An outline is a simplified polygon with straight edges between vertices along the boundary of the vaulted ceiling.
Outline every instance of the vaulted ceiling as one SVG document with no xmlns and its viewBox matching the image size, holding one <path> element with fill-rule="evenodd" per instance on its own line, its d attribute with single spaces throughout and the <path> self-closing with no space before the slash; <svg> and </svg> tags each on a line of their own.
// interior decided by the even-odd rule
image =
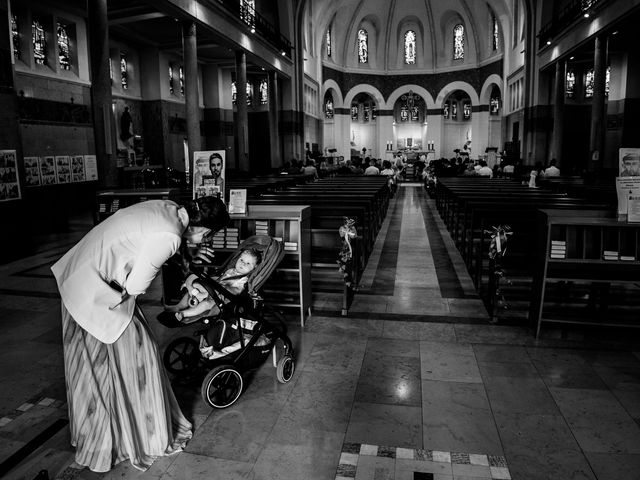
<svg viewBox="0 0 640 480">
<path fill-rule="evenodd" d="M 329 62 L 345 68 L 364 68 L 357 62 L 356 45 L 356 35 L 360 28 L 366 29 L 369 39 L 369 65 L 365 67 L 373 71 L 385 71 L 402 70 L 406 73 L 412 69 L 419 71 L 436 71 L 441 69 L 466 68 L 487 62 L 503 53 L 504 42 L 513 35 L 511 28 L 513 13 L 510 9 L 511 0 L 306 0 L 304 18 L 306 50 L 313 57 L 319 56 Z M 403 61 L 403 37 L 407 30 L 416 31 L 418 60 L 416 65 L 406 66 Z M 461 23 L 465 28 L 465 58 L 461 61 L 453 60 L 453 26 Z M 323 51 L 326 30 L 331 27 L 333 53 L 329 59 Z M 493 17 L 498 21 L 501 48 L 496 52 L 493 48 Z"/>
</svg>

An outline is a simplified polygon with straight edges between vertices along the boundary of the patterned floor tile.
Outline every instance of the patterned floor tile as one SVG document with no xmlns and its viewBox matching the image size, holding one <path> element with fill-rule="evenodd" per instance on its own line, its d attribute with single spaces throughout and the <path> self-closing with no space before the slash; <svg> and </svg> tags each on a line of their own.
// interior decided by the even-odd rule
<svg viewBox="0 0 640 480">
<path fill-rule="evenodd" d="M 457 478 L 467 478 L 477 480 L 488 479 L 511 480 L 505 456 L 470 453 L 437 451 L 345 442 L 342 446 L 342 451 L 334 480 L 354 479 L 359 480 L 419 480 L 428 478 L 441 480 Z M 395 471 L 394 475 L 390 477 L 390 471 Z"/>
</svg>

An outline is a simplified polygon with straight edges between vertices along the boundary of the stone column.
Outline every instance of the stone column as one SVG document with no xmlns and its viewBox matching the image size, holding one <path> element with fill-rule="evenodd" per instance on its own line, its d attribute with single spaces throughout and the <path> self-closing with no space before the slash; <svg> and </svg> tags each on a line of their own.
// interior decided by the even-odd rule
<svg viewBox="0 0 640 480">
<path fill-rule="evenodd" d="M 601 170 L 603 164 L 604 140 L 606 117 L 605 98 L 605 87 L 607 60 L 607 37 L 601 35 L 595 38 L 594 59 L 594 94 L 592 100 L 591 125 L 590 132 L 590 160 L 588 166 L 588 171 L 597 171 Z"/>
<path fill-rule="evenodd" d="M 190 164 L 190 171 L 192 170 L 193 152 L 201 150 L 200 113 L 199 102 L 198 79 L 196 27 L 195 23 L 190 21 L 186 21 L 182 23 L 183 42 L 185 102 L 187 133 L 187 140 L 189 152 L 189 159 L 185 159 Z"/>
<path fill-rule="evenodd" d="M 236 52 L 236 114 L 235 123 L 237 147 L 236 163 L 235 167 L 240 170 L 248 172 L 250 167 L 249 162 L 248 120 L 247 100 L 246 89 L 247 78 L 246 71 L 246 53 L 240 50 Z"/>
<path fill-rule="evenodd" d="M 564 119 L 565 88 L 566 76 L 566 62 L 560 60 L 556 62 L 554 90 L 553 124 L 550 159 L 556 158 L 559 168 L 562 164 L 562 147 L 563 141 Z"/>
<path fill-rule="evenodd" d="M 282 155 L 280 146 L 279 123 L 279 101 L 278 80 L 277 71 L 268 71 L 268 78 L 269 112 L 269 130 L 270 146 L 271 150 L 270 154 L 271 160 L 271 168 L 280 168 L 284 162 Z"/>
<path fill-rule="evenodd" d="M 115 142 L 112 107 L 111 81 L 109 68 L 110 64 L 107 10 L 107 0 L 89 0 L 88 8 L 89 57 L 90 61 L 92 110 L 94 131 L 95 153 L 97 158 L 99 181 L 100 187 L 116 186 L 118 182 L 118 174 L 116 160 Z"/>
</svg>

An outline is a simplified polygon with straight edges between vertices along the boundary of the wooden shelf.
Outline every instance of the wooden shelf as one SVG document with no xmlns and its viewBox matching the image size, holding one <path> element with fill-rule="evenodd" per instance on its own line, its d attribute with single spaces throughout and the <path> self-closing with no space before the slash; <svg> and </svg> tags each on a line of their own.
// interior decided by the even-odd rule
<svg viewBox="0 0 640 480">
<path fill-rule="evenodd" d="M 549 281 L 579 281 L 603 284 L 612 283 L 640 283 L 640 245 L 640 224 L 621 222 L 614 218 L 614 213 L 606 210 L 540 210 L 538 216 L 539 236 L 536 248 L 532 302 L 529 314 L 530 321 L 535 328 L 537 337 L 544 322 L 563 323 L 562 320 L 549 320 L 544 315 L 545 289 Z M 607 260 L 602 257 L 605 251 L 612 251 L 619 255 L 633 257 L 637 260 Z M 563 245 L 567 258 L 550 258 L 553 241 L 555 246 Z M 563 322 L 565 323 L 582 323 L 579 319 Z M 615 321 L 608 324 L 613 326 Z M 584 324 L 591 323 L 585 320 Z"/>
</svg>

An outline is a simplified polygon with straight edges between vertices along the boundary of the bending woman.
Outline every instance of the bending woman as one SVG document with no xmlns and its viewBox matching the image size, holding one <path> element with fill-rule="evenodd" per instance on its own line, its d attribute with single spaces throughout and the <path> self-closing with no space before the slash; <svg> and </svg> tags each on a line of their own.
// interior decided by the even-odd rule
<svg viewBox="0 0 640 480">
<path fill-rule="evenodd" d="M 132 465 L 141 470 L 149 468 L 156 457 L 180 451 L 192 435 L 192 425 L 182 414 L 162 365 L 157 344 L 142 312 L 136 303 L 136 297 L 146 291 L 165 261 L 177 251 L 183 238 L 190 242 L 199 243 L 202 237 L 225 226 L 230 220 L 224 203 L 215 197 L 203 197 L 189 203 L 185 208 L 169 200 L 154 200 L 140 203 L 120 210 L 93 229 L 52 267 L 62 299 L 63 348 L 72 445 L 76 447 L 76 463 L 97 472 L 106 472 L 119 462 L 129 459 Z"/>
</svg>

